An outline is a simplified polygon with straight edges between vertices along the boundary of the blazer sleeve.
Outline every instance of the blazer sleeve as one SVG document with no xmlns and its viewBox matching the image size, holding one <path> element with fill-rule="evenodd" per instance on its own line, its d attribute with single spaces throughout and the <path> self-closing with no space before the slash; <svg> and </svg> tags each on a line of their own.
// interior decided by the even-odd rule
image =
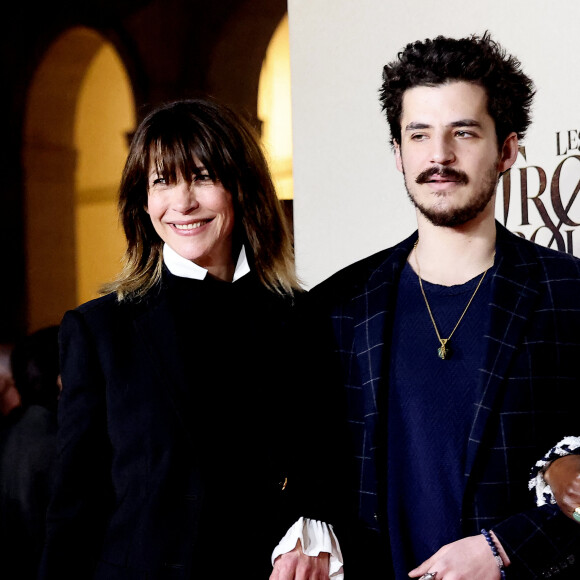
<svg viewBox="0 0 580 580">
<path fill-rule="evenodd" d="M 550 578 L 557 580 L 580 578 L 580 526 L 563 514 L 556 505 L 545 505 L 512 516 L 492 528 L 512 562 L 506 570 L 509 579 Z"/>
<path fill-rule="evenodd" d="M 59 402 L 58 417 L 58 450 L 55 487 L 47 513 L 47 535 L 40 570 L 39 579 L 89 578 L 93 575 L 112 501 L 111 468 L 111 453 L 106 424 L 105 381 L 97 352 L 96 344 L 80 311 L 68 311 L 63 318 L 60 333 L 62 392 Z"/>
</svg>

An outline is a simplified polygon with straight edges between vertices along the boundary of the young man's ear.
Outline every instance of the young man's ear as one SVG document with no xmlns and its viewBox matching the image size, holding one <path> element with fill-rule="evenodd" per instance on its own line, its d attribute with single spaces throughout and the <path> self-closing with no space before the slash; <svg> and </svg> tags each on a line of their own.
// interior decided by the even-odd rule
<svg viewBox="0 0 580 580">
<path fill-rule="evenodd" d="M 502 173 L 510 169 L 515 162 L 519 151 L 519 141 L 516 133 L 514 131 L 508 135 L 503 144 L 500 151 L 500 155 L 498 165 L 498 171 Z"/>
<path fill-rule="evenodd" d="M 393 145 L 395 156 L 396 165 L 397 169 L 401 172 L 403 172 L 403 166 L 401 156 L 400 145 L 394 138 L 393 141 Z"/>
</svg>

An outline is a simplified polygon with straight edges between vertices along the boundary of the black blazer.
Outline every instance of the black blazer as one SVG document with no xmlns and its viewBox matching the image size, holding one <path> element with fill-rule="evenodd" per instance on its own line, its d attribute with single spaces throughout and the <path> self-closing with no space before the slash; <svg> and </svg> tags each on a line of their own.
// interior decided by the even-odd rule
<svg viewBox="0 0 580 580">
<path fill-rule="evenodd" d="M 303 396 L 292 378 L 297 365 L 292 359 L 291 304 L 264 289 L 252 274 L 231 285 L 212 281 L 180 281 L 166 272 L 163 285 L 138 302 L 120 302 L 111 294 L 66 313 L 61 326 L 61 349 L 63 390 L 59 408 L 59 455 L 57 489 L 50 506 L 41 578 L 136 578 L 228 578 L 241 569 L 255 578 L 269 577 L 271 550 L 298 516 L 325 518 L 317 501 L 308 502 L 302 459 L 294 454 L 299 409 L 294 403 Z"/>
<path fill-rule="evenodd" d="M 534 496 L 526 490 L 531 466 L 564 436 L 577 433 L 580 400 L 580 259 L 522 240 L 497 224 L 496 270 L 493 278 L 489 336 L 484 336 L 486 355 L 479 376 L 482 396 L 467 419 L 471 426 L 465 475 L 466 488 L 462 509 L 462 525 L 465 535 L 476 534 L 483 528 L 493 528 L 513 561 L 508 573 L 509 578 L 568 577 L 580 577 L 580 527 L 551 506 L 535 509 Z M 388 476 L 385 438 L 380 434 L 386 419 L 385 403 L 388 397 L 389 348 L 398 279 L 416 238 L 416 233 L 400 244 L 349 266 L 309 292 L 312 309 L 327 321 L 347 398 L 351 439 L 357 464 L 353 503 L 365 528 L 387 536 L 388 520 L 382 490 Z M 386 538 L 380 544 L 383 555 L 388 544 Z"/>
</svg>

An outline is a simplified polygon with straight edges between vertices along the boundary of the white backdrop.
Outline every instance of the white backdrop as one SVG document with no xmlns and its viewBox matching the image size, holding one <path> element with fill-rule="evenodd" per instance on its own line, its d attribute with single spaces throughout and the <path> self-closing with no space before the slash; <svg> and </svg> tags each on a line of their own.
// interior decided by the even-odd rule
<svg viewBox="0 0 580 580">
<path fill-rule="evenodd" d="M 412 0 L 405 2 L 390 0 L 289 0 L 292 94 L 295 240 L 299 274 L 306 287 L 311 287 L 345 265 L 404 239 L 415 227 L 414 211 L 405 192 L 401 174 L 396 170 L 390 145 L 388 127 L 378 100 L 382 69 L 409 42 L 439 35 L 458 37 L 490 30 L 492 37 L 522 61 L 523 69 L 534 81 L 537 89 L 532 125 L 524 142 L 525 150 L 510 173 L 511 181 L 504 210 L 503 186 L 498 195 L 496 217 L 510 229 L 544 244 L 580 255 L 580 199 L 575 198 L 580 184 L 580 54 L 577 29 L 580 24 L 580 0 L 486 0 L 481 2 Z"/>
</svg>

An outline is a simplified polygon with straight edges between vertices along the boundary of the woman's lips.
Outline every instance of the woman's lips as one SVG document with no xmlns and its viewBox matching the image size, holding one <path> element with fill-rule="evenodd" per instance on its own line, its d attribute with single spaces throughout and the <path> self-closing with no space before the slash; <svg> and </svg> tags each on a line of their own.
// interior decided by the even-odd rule
<svg viewBox="0 0 580 580">
<path fill-rule="evenodd" d="M 183 233 L 187 233 L 192 232 L 201 228 L 211 222 L 213 218 L 207 218 L 209 219 L 197 220 L 193 222 L 182 223 L 178 223 L 174 222 L 170 224 L 173 228 L 179 232 Z"/>
</svg>

